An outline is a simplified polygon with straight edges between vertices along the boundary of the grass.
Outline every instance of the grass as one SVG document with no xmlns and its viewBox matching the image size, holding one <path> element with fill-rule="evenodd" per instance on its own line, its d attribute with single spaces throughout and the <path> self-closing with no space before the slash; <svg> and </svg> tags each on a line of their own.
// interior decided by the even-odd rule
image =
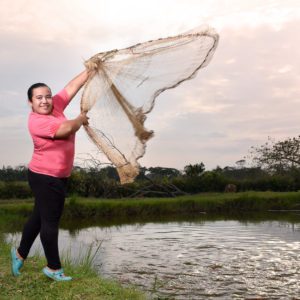
<svg viewBox="0 0 300 300">
<path fill-rule="evenodd" d="M 189 221 L 201 218 L 202 220 L 233 219 L 241 221 L 245 221 L 248 219 L 259 221 L 263 219 L 280 219 L 284 218 L 292 222 L 298 222 L 298 216 L 295 212 L 293 215 L 268 213 L 270 211 L 300 210 L 300 192 L 243 192 L 241 193 L 209 193 L 171 198 L 109 199 L 100 199 L 73 197 L 67 199 L 61 225 L 61 228 L 71 230 L 71 231 L 92 226 L 104 226 L 151 222 L 182 221 Z M 5 201 L 0 201 L 0 227 L 3 231 L 12 233 L 21 231 L 25 221 L 32 210 L 32 200 L 7 200 Z"/>
<path fill-rule="evenodd" d="M 21 276 L 17 277 L 12 276 L 10 270 L 10 246 L 5 243 L 1 243 L 0 248 L 0 299 L 23 299 L 85 299 L 126 300 L 139 300 L 146 299 L 146 296 L 132 287 L 126 288 L 115 282 L 99 277 L 95 271 L 91 267 L 91 261 L 94 253 L 91 253 L 80 262 L 75 263 L 68 260 L 64 260 L 64 269 L 66 274 L 73 276 L 73 280 L 69 282 L 54 282 L 43 275 L 41 271 L 45 264 L 45 260 L 36 255 L 27 259 L 21 271 Z"/>
<path fill-rule="evenodd" d="M 265 212 L 271 210 L 300 210 L 300 192 L 279 193 L 271 192 L 245 192 L 232 194 L 216 193 L 203 194 L 184 196 L 173 198 L 153 198 L 131 199 L 116 199 L 112 200 L 77 198 L 73 198 L 67 203 L 64 215 L 65 219 L 76 218 L 85 219 L 123 219 L 123 220 L 136 218 L 141 219 L 150 220 L 154 218 L 170 216 L 187 216 L 198 215 L 202 213 L 215 214 L 227 214 L 251 212 Z"/>
<path fill-rule="evenodd" d="M 113 219 L 120 219 L 143 218 L 148 219 L 152 217 L 178 215 L 193 215 L 201 213 L 214 213 L 221 214 L 249 212 L 262 212 L 272 210 L 300 210 L 300 192 L 244 192 L 240 193 L 213 193 L 184 196 L 173 198 L 152 198 L 130 199 L 100 199 L 72 197 L 66 202 L 64 213 L 64 220 L 76 218 L 93 220 L 102 219 L 112 220 Z M 0 214 L 14 214 L 20 217 L 25 217 L 29 215 L 32 209 L 32 202 L 16 200 L 0 202 Z"/>
</svg>

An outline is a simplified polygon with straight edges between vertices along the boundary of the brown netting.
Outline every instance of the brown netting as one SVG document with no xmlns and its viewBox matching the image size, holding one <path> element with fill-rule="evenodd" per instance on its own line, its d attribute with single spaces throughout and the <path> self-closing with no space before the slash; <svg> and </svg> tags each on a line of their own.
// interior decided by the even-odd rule
<svg viewBox="0 0 300 300">
<path fill-rule="evenodd" d="M 94 74 L 85 85 L 81 101 L 81 111 L 88 111 L 89 125 L 84 127 L 89 136 L 96 145 L 107 157 L 117 169 L 122 184 L 132 182 L 139 173 L 139 165 L 137 160 L 144 155 L 147 141 L 153 136 L 153 131 L 148 130 L 143 126 L 147 115 L 153 108 L 156 98 L 165 90 L 174 88 L 184 81 L 193 78 L 198 70 L 206 66 L 210 61 L 217 46 L 219 36 L 212 28 L 204 30 L 195 30 L 176 36 L 146 42 L 123 49 L 99 53 L 90 58 L 85 64 L 87 68 L 95 70 Z"/>
</svg>

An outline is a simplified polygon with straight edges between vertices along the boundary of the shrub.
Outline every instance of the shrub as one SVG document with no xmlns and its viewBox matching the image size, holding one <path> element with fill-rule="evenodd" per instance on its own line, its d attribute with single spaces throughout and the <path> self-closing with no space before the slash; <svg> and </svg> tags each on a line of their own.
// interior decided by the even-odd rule
<svg viewBox="0 0 300 300">
<path fill-rule="evenodd" d="M 17 181 L 15 182 L 1 182 L 0 187 L 0 199 L 9 199 L 13 198 L 24 199 L 29 198 L 33 196 L 30 188 L 27 182 Z"/>
</svg>

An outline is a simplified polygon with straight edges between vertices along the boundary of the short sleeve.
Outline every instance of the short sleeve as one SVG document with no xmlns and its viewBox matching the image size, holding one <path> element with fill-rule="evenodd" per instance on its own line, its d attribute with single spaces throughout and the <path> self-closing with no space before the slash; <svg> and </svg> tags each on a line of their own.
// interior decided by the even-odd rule
<svg viewBox="0 0 300 300">
<path fill-rule="evenodd" d="M 70 98 L 65 89 L 62 89 L 60 92 L 53 96 L 53 101 L 54 109 L 58 111 L 59 112 L 63 112 L 66 107 L 69 103 L 70 102 Z"/>
<path fill-rule="evenodd" d="M 32 136 L 35 136 L 43 138 L 49 138 L 53 139 L 57 130 L 64 121 L 63 119 L 59 119 L 51 115 L 42 115 L 34 113 L 31 113 L 29 120 L 28 127 L 29 125 L 29 130 Z"/>
</svg>

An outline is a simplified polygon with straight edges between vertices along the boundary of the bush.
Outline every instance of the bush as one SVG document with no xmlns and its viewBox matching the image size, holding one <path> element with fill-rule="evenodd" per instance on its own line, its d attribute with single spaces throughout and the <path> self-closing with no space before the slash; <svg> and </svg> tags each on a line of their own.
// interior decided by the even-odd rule
<svg viewBox="0 0 300 300">
<path fill-rule="evenodd" d="M 297 185 L 295 181 L 292 177 L 286 176 L 276 175 L 272 175 L 274 176 L 263 176 L 265 177 L 249 180 L 243 180 L 238 182 L 238 187 L 239 191 L 255 190 L 258 191 L 296 191 L 297 189 Z"/>
<path fill-rule="evenodd" d="M 1 182 L 0 187 L 0 199 L 12 199 L 10 198 L 24 199 L 29 198 L 33 196 L 30 188 L 27 182 L 17 181 L 15 182 Z"/>
</svg>

